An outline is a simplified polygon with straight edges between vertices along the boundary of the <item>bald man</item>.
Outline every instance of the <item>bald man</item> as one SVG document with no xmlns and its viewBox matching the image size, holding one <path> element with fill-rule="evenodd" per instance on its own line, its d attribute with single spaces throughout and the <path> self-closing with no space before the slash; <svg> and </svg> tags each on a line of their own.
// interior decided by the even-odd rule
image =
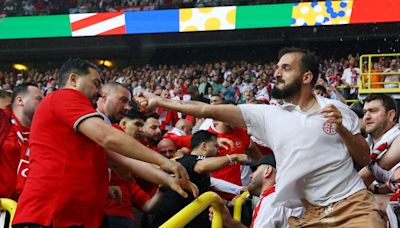
<svg viewBox="0 0 400 228">
<path fill-rule="evenodd" d="M 163 138 L 158 144 L 157 147 L 157 151 L 164 156 L 170 159 L 176 156 L 177 150 L 177 148 L 174 142 L 171 140 L 167 138 Z"/>
<path fill-rule="evenodd" d="M 183 119 L 180 119 L 176 124 L 174 128 L 167 132 L 163 137 L 172 140 L 178 149 L 183 147 L 190 148 L 190 143 L 193 125 L 187 120 Z"/>
</svg>

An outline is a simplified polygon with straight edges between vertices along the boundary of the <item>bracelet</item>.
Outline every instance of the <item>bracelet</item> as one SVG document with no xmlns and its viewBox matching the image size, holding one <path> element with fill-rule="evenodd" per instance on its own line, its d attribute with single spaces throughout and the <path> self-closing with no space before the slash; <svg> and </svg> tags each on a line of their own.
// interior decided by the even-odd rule
<svg viewBox="0 0 400 228">
<path fill-rule="evenodd" d="M 229 160 L 229 164 L 233 164 L 233 161 L 231 157 L 227 154 L 226 155 L 226 156 Z"/>
</svg>

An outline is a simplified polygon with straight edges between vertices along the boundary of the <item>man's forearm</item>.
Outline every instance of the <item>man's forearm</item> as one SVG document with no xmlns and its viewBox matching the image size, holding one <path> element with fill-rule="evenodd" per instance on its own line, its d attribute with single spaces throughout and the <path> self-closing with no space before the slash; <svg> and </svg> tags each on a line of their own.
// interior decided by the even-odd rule
<svg viewBox="0 0 400 228">
<path fill-rule="evenodd" d="M 367 143 L 365 139 L 359 134 L 354 135 L 343 126 L 337 129 L 337 130 L 344 142 L 351 156 L 356 163 L 362 166 L 365 166 L 369 164 L 370 160 L 370 151 Z"/>
<path fill-rule="evenodd" d="M 225 104 L 217 105 L 212 105 L 200 102 L 194 101 L 180 101 L 165 98 L 157 97 L 156 100 L 156 106 L 163 107 L 163 108 L 191 115 L 195 117 L 204 118 L 210 118 L 228 123 L 236 127 L 240 127 L 244 128 L 246 125 L 239 107 L 232 105 L 223 105 Z"/>
<path fill-rule="evenodd" d="M 197 162 L 194 168 L 195 171 L 199 173 L 210 173 L 218 170 L 224 167 L 229 164 L 230 164 L 231 159 L 233 161 L 234 157 L 228 158 L 229 154 L 228 156 L 214 157 L 208 158 L 204 158 L 206 159 Z"/>
<path fill-rule="evenodd" d="M 160 166 L 165 163 L 170 161 L 168 159 L 146 147 L 136 140 L 132 138 L 120 131 L 114 129 L 116 134 L 110 134 L 111 140 L 110 138 L 105 146 L 106 149 L 117 152 L 122 155 L 127 157 L 132 158 L 146 162 L 155 164 Z"/>
<path fill-rule="evenodd" d="M 212 114 L 207 112 L 206 106 L 209 105 L 202 102 L 192 101 L 188 101 L 174 100 L 160 97 L 157 101 L 156 105 L 167 109 L 187 114 L 198 117 L 208 117 Z"/>
<path fill-rule="evenodd" d="M 140 178 L 155 184 L 165 185 L 167 184 L 166 179 L 171 177 L 168 174 L 149 163 L 148 163 L 138 160 L 126 157 L 117 153 L 113 152 L 109 151 L 111 152 L 108 152 L 109 158 L 113 160 L 114 162 L 127 168 L 128 168 L 131 173 Z"/>
</svg>

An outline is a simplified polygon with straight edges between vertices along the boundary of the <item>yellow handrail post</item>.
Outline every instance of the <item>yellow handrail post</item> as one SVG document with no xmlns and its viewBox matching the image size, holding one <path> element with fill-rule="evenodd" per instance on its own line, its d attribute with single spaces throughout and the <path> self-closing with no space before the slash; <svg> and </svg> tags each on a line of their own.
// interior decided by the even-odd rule
<svg viewBox="0 0 400 228">
<path fill-rule="evenodd" d="M 17 205 L 17 203 L 13 200 L 6 198 L 0 198 L 0 210 L 4 209 L 10 213 L 10 217 L 9 228 L 12 228 L 12 223 L 15 213 Z"/>
<path fill-rule="evenodd" d="M 213 213 L 212 228 L 222 228 L 223 224 L 221 212 L 220 205 L 222 201 L 218 194 L 211 192 L 204 193 L 172 217 L 159 227 L 162 228 L 179 228 L 184 226 L 192 220 L 210 205 L 211 205 L 213 209 Z"/>
<path fill-rule="evenodd" d="M 234 206 L 233 217 L 235 220 L 240 222 L 241 220 L 241 216 L 242 210 L 243 200 L 248 197 L 249 193 L 248 191 L 245 191 L 238 197 L 234 200 Z"/>
</svg>

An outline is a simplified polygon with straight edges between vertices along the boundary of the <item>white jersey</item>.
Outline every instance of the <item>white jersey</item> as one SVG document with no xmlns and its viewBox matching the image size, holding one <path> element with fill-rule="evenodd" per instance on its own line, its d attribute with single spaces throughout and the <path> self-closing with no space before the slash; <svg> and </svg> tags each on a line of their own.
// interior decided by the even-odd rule
<svg viewBox="0 0 400 228">
<path fill-rule="evenodd" d="M 282 206 L 273 207 L 272 203 L 276 195 L 276 192 L 270 192 L 263 196 L 264 192 L 261 196 L 260 200 L 257 205 L 253 213 L 253 219 L 252 223 L 250 227 L 253 228 L 289 228 L 288 217 L 301 217 L 305 210 L 303 207 L 299 207 L 293 209 Z"/>
<path fill-rule="evenodd" d="M 274 202 L 291 207 L 300 206 L 297 199 L 305 199 L 314 205 L 325 206 L 343 199 L 360 190 L 365 189 L 365 186 L 354 168 L 352 159 L 341 137 L 320 113 L 321 109 L 330 104 L 334 104 L 340 111 L 343 117 L 343 125 L 354 135 L 360 133 L 358 118 L 348 107 L 340 102 L 316 96 L 320 109 L 310 113 L 303 112 L 300 107 L 292 104 L 285 104 L 281 106 L 245 104 L 239 106 L 247 126 L 248 133 L 263 141 L 273 150 L 277 164 L 277 175 L 276 182 L 277 194 Z"/>
</svg>

